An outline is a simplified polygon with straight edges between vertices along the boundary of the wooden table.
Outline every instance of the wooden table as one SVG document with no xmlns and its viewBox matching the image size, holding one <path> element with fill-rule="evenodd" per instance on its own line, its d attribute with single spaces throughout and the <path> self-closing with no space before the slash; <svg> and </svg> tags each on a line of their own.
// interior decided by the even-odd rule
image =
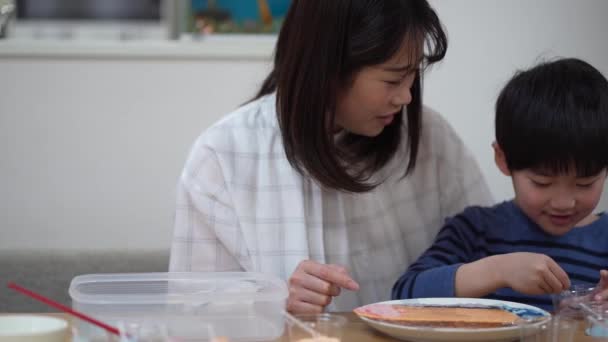
<svg viewBox="0 0 608 342">
<path fill-rule="evenodd" d="M 399 340 L 395 339 L 376 331 L 370 327 L 360 319 L 353 313 L 338 313 L 347 318 L 348 321 L 344 330 L 344 335 L 342 341 L 350 342 L 354 341 L 357 342 L 361 341 L 370 342 L 385 342 L 389 341 L 394 342 Z M 580 324 L 576 335 L 574 341 L 579 342 L 598 341 L 607 341 L 607 339 L 588 337 L 584 332 L 586 324 Z M 63 318 L 67 320 L 70 324 L 74 318 L 66 314 L 60 313 L 54 313 L 50 314 L 44 314 Z M 284 337 L 277 342 L 289 342 L 288 337 Z"/>
</svg>

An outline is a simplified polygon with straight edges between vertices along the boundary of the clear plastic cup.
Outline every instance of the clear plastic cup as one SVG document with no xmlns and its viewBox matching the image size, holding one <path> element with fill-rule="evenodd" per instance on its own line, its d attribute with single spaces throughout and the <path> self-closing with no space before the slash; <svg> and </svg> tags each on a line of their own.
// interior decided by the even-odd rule
<svg viewBox="0 0 608 342">
<path fill-rule="evenodd" d="M 83 325 L 77 327 L 72 327 L 72 342 L 118 342 L 120 339 L 120 337 L 115 335 L 100 328 L 91 326 L 91 327 Z"/>
<path fill-rule="evenodd" d="M 566 290 L 552 296 L 554 309 L 554 313 L 564 317 L 569 317 L 577 319 L 585 319 L 585 314 L 581 309 L 580 304 L 583 303 L 590 306 L 594 306 L 595 304 L 592 296 L 595 294 L 595 287 L 585 284 L 578 284 L 572 286 L 570 289 Z"/>
<path fill-rule="evenodd" d="M 605 319 L 599 318 L 592 316 L 587 316 L 588 327 L 586 330 L 586 334 L 590 336 L 608 339 L 608 321 Z"/>
<path fill-rule="evenodd" d="M 582 309 L 586 315 L 585 319 L 587 323 L 587 326 L 585 330 L 586 335 L 603 338 L 608 338 L 608 302 L 602 302 L 604 303 L 593 305 L 595 306 L 589 306 L 585 304 L 581 304 Z"/>
<path fill-rule="evenodd" d="M 96 329 L 83 329 L 73 328 L 72 334 L 74 342 L 165 342 L 188 341 L 217 342 L 231 342 L 228 338 L 217 334 L 212 324 L 205 322 L 197 322 L 196 332 L 189 332 L 188 335 L 178 334 L 169 327 L 167 323 L 157 321 L 137 322 L 139 323 L 119 321 L 112 324 L 120 331 L 120 336 L 115 335 L 100 328 L 94 327 Z"/>
<path fill-rule="evenodd" d="M 344 327 L 347 322 L 346 318 L 339 315 L 327 313 L 321 313 L 323 314 L 296 315 L 295 318 L 310 329 L 305 330 L 298 324 L 290 323 L 288 328 L 289 336 L 289 340 L 292 342 L 340 342 L 343 336 Z M 318 334 L 314 337 L 310 331 L 311 329 Z"/>
<path fill-rule="evenodd" d="M 170 341 L 168 329 L 164 323 L 155 322 L 137 323 L 130 323 L 118 322 L 118 328 L 120 332 L 120 342 L 163 342 Z"/>
<path fill-rule="evenodd" d="M 518 322 L 520 334 L 520 342 L 573 342 L 578 328 L 579 321 L 573 319 L 569 317 L 554 316 L 547 320 L 540 321 L 536 320 L 523 320 Z"/>
</svg>

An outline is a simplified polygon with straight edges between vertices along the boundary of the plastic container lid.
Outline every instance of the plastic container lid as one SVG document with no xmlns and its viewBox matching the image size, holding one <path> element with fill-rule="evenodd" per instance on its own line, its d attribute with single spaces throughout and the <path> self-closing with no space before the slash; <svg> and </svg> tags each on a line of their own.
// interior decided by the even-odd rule
<svg viewBox="0 0 608 342">
<path fill-rule="evenodd" d="M 288 292 L 285 282 L 278 278 L 267 274 L 250 272 L 170 272 L 168 273 L 136 273 L 114 274 L 93 274 L 77 276 L 72 281 L 69 288 L 69 293 L 73 301 L 83 304 L 109 304 L 113 305 L 152 304 L 177 304 L 186 302 L 191 303 L 246 300 L 251 301 L 282 301 L 287 298 Z"/>
</svg>

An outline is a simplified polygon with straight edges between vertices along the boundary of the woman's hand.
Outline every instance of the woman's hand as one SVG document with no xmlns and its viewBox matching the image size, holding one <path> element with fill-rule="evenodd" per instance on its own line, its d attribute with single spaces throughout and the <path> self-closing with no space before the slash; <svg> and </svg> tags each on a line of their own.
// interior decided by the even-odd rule
<svg viewBox="0 0 608 342">
<path fill-rule="evenodd" d="M 309 260 L 305 260 L 300 263 L 288 281 L 289 291 L 289 295 L 287 303 L 287 310 L 292 313 L 298 314 L 305 313 L 319 313 L 323 312 L 324 308 L 331 303 L 333 297 L 338 296 L 342 288 L 355 291 L 359 289 L 359 285 L 352 279 L 345 268 L 341 266 L 332 264 L 322 264 Z"/>
<path fill-rule="evenodd" d="M 600 279 L 597 285 L 596 284 L 595 292 L 593 300 L 598 301 L 604 301 L 608 300 L 608 270 L 600 270 Z"/>
<path fill-rule="evenodd" d="M 512 253 L 497 256 L 500 258 L 499 267 L 501 273 L 507 286 L 518 292 L 530 295 L 534 295 L 558 293 L 570 287 L 570 281 L 566 272 L 551 258 L 543 254 L 522 252 Z"/>
</svg>

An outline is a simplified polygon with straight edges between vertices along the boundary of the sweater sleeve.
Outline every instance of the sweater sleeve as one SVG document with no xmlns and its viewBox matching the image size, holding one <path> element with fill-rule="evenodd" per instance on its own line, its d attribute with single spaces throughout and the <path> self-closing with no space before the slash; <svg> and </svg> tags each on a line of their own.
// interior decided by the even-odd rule
<svg viewBox="0 0 608 342">
<path fill-rule="evenodd" d="M 236 247 L 244 244 L 235 244 L 234 241 L 239 242 L 240 236 L 238 228 L 238 219 L 228 192 L 221 167 L 215 152 L 205 146 L 201 146 L 200 141 L 194 147 L 184 168 L 177 189 L 177 202 L 175 214 L 175 224 L 171 250 L 169 271 L 241 271 L 246 267 L 247 253 Z"/>
<path fill-rule="evenodd" d="M 455 276 L 458 269 L 462 264 L 473 261 L 474 252 L 477 248 L 481 226 L 477 207 L 473 207 L 448 220 L 437 236 L 432 246 L 421 255 L 394 284 L 392 291 L 392 299 L 401 299 L 425 297 L 455 297 Z"/>
</svg>

